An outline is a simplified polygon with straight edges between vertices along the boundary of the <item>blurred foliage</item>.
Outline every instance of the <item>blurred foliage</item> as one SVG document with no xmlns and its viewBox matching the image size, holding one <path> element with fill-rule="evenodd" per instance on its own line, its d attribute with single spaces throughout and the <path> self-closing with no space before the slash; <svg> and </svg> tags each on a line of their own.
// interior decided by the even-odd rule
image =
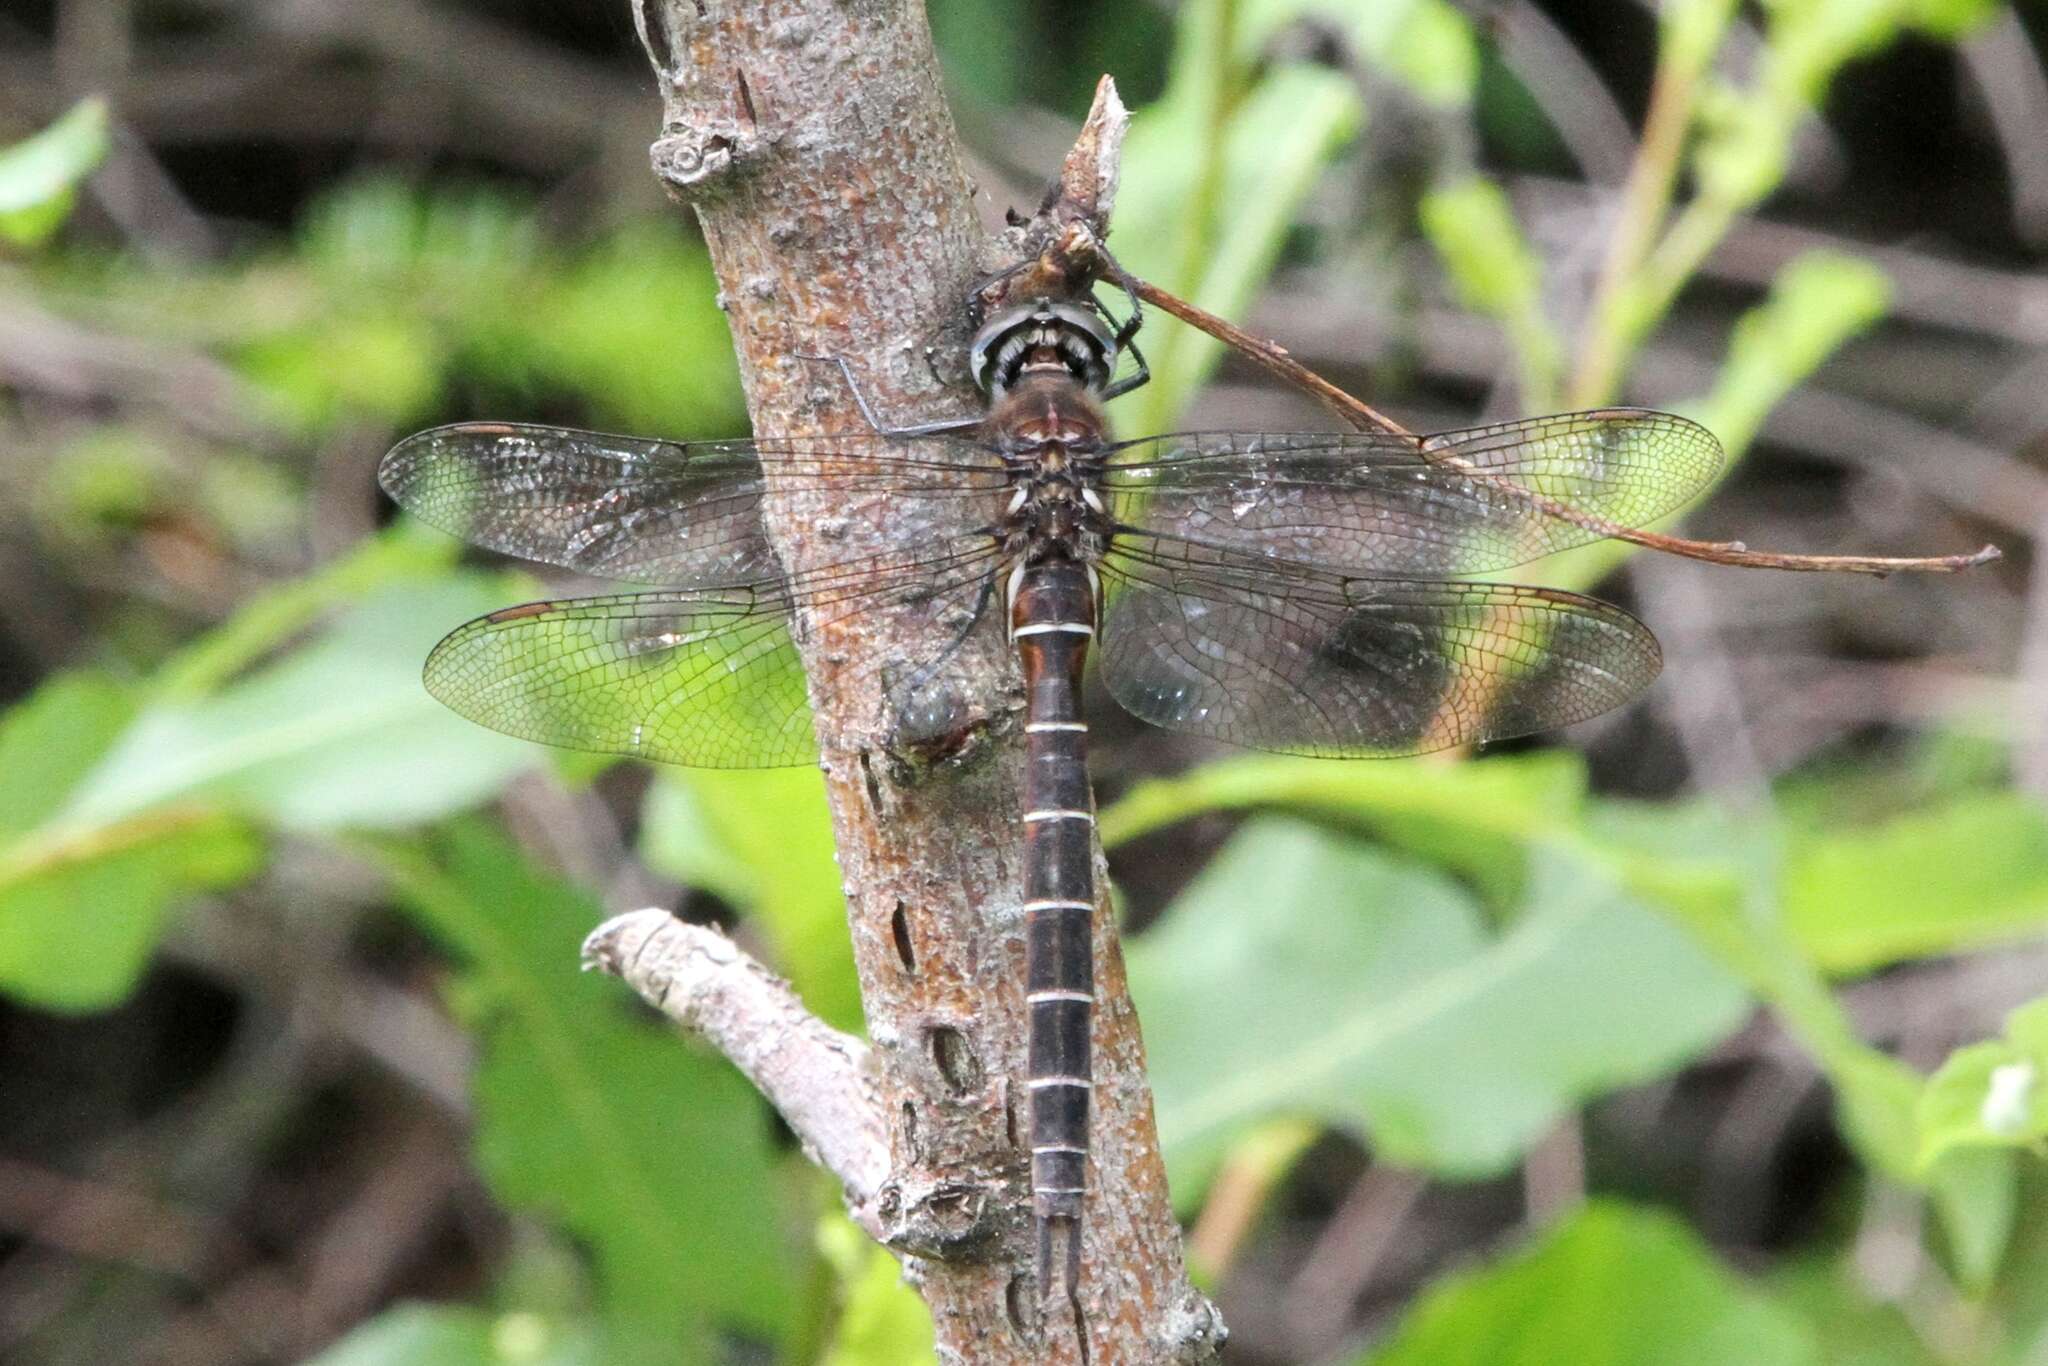
<svg viewBox="0 0 2048 1366">
<path fill-rule="evenodd" d="M 1813 1332 L 1794 1315 L 1745 1290 L 1704 1252 L 1684 1225 L 1666 1215 L 1597 1201 L 1581 1209 L 1530 1247 L 1484 1270 L 1448 1279 L 1421 1298 L 1385 1350 L 1360 1359 L 1360 1366 L 1538 1366 L 1567 1361 L 1583 1366 L 1617 1366 L 1653 1362 L 1669 1366 L 1811 1366 L 1824 1360 Z"/>
<path fill-rule="evenodd" d="M 74 205 L 78 185 L 104 160 L 108 144 L 107 109 L 103 100 L 87 99 L 40 133 L 0 151 L 0 240 L 21 247 L 32 247 L 47 241 L 68 217 Z"/>
<path fill-rule="evenodd" d="M 289 239 L 184 266 L 48 245 L 107 143 L 105 109 L 89 102 L 0 158 L 0 236 L 40 250 L 27 278 L 51 311 L 216 359 L 241 413 L 232 434 L 135 417 L 72 434 L 31 479 L 27 507 L 44 551 L 81 572 L 167 531 L 277 571 L 211 622 L 112 620 L 70 670 L 43 678 L 0 718 L 0 988 L 21 1005 L 77 1015 L 128 1000 L 188 910 L 263 883 L 307 843 L 376 874 L 400 913 L 442 954 L 438 1000 L 473 1036 L 474 1163 L 498 1203 L 579 1253 L 570 1285 L 533 1293 L 507 1270 L 490 1308 L 398 1306 L 327 1349 L 321 1364 L 622 1361 L 639 1357 L 897 1363 L 929 1359 L 930 1330 L 893 1257 L 866 1243 L 730 1068 L 637 1016 L 617 985 L 572 971 L 599 904 L 477 813 L 545 760 L 440 710 L 418 686 L 419 661 L 446 628 L 526 594 L 525 579 L 460 566 L 453 544 L 399 524 L 299 573 L 283 567 L 317 480 L 305 452 L 496 411 L 698 437 L 741 431 L 745 414 L 704 248 L 670 222 L 629 222 L 565 241 L 513 192 L 363 179 L 323 199 Z M 2048 933 L 2048 812 L 2010 788 L 2004 752 L 1922 790 L 1882 763 L 1787 778 L 1760 808 L 1600 797 L 1578 757 L 1552 750 L 1441 763 L 1230 759 L 1134 786 L 1101 814 L 1110 848 L 1227 812 L 1249 819 L 1128 949 L 1177 1201 L 1193 1213 L 1222 1188 L 1252 1192 L 1255 1218 L 1326 1129 L 1367 1140 L 1377 1158 L 1459 1182 L 1506 1172 L 1569 1115 L 1612 1090 L 1678 1074 L 1765 1004 L 1826 1078 L 1862 1182 L 1927 1202 L 1950 1314 L 1976 1323 L 1970 1351 L 1944 1353 L 1854 1274 L 1854 1248 L 1829 1229 L 1775 1277 L 1739 1280 L 1686 1225 L 1644 1206 L 1596 1200 L 1520 1249 L 1426 1289 L 1370 1363 L 2017 1361 L 2044 1341 L 2048 997 L 1926 1075 L 1859 1036 L 1837 982 Z M 1737 12 L 1729 0 L 1674 0 L 1660 8 L 1651 122 L 1583 331 L 1554 314 L 1541 251 L 1500 182 L 1456 155 L 1412 198 L 1412 227 L 1461 305 L 1497 325 L 1527 405 L 1608 403 L 1711 250 L 1784 179 L 1795 135 L 1848 64 L 1902 41 L 1956 40 L 1996 13 L 1985 0 L 1776 0 L 1750 61 L 1724 62 Z M 1189 0 L 1130 136 L 1115 246 L 1131 269 L 1226 316 L 1242 316 L 1283 260 L 1348 248 L 1316 237 L 1312 204 L 1392 105 L 1472 118 L 1490 39 L 1444 0 Z M 661 773 L 635 802 L 635 850 L 649 869 L 712 895 L 819 1015 L 850 1030 L 861 1018 L 819 775 L 781 774 Z M 1733 326 L 1712 384 L 1688 406 L 1739 457 L 1774 406 L 1887 310 L 1891 282 L 1870 262 L 1827 251 L 1793 258 Z M 989 0 L 952 0 L 933 13 L 962 100 L 1011 106 L 1028 44 Z M 1209 339 L 1162 327 L 1152 353 L 1156 379 L 1119 418 L 1133 432 L 1167 427 L 1222 359 Z M 1088 19 L 1076 49 L 1144 66 L 1168 20 L 1148 8 L 1130 30 Z M 1589 586 L 1630 553 L 1609 542 L 1537 566 L 1543 582 Z M 1305 21 L 1341 38 L 1362 71 L 1310 61 L 1278 41 Z M 605 765 L 568 760 L 539 782 L 581 792 Z M 1905 767 L 1953 754 L 1938 734 Z"/>
</svg>

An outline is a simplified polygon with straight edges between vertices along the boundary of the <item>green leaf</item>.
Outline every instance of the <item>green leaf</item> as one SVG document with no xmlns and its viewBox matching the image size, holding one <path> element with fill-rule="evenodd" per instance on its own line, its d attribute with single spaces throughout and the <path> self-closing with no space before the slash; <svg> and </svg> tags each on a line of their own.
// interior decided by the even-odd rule
<svg viewBox="0 0 2048 1366">
<path fill-rule="evenodd" d="M 1945 41 L 1956 41 L 1983 27 L 1996 17 L 2001 8 L 1999 0 L 1909 0 L 1906 21 L 1933 37 Z"/>
<path fill-rule="evenodd" d="M 134 818 L 68 841 L 42 843 L 33 838 L 12 845 L 0 865 L 0 991 L 47 1010 L 84 1011 L 108 1008 L 124 1000 L 146 966 L 171 908 L 181 899 L 201 890 L 231 886 L 252 876 L 263 861 L 260 843 L 240 823 L 221 815 L 184 809 Z"/>
<path fill-rule="evenodd" d="M 426 319 L 394 300 L 383 308 L 375 298 L 324 315 L 307 328 L 255 336 L 236 349 L 236 367 L 276 400 L 278 411 L 307 433 L 318 432 L 353 414 L 398 426 L 426 412 L 438 390 L 445 364 L 440 342 Z"/>
<path fill-rule="evenodd" d="M 1927 1186 L 1957 1281 L 1974 1293 L 1981 1293 L 1990 1287 L 2012 1238 L 2017 1214 L 2017 1175 L 2012 1152 L 1978 1147 L 1951 1147 L 1932 1164 Z"/>
<path fill-rule="evenodd" d="M 937 1362 L 931 1313 L 905 1282 L 903 1268 L 893 1254 L 876 1244 L 844 1217 L 833 1217 L 819 1228 L 818 1245 L 839 1284 L 841 1308 L 836 1330 L 818 1366 L 921 1366 Z"/>
<path fill-rule="evenodd" d="M 1787 927 L 1817 964 L 1835 973 L 1861 973 L 1901 960 L 1959 951 L 2048 931 L 2048 815 L 2035 799 L 2010 791 L 1967 795 L 1935 810 L 1904 816 L 1872 828 L 1818 834 L 1795 845 L 1783 876 L 1782 897 Z"/>
<path fill-rule="evenodd" d="M 1878 322 L 1888 306 L 1890 282 L 1879 270 L 1858 258 L 1820 250 L 1798 257 L 1780 270 L 1765 301 L 1746 312 L 1734 328 L 1728 355 L 1709 396 L 1679 407 L 1715 434 L 1730 457 L 1723 478 L 1747 450 L 1772 409 L 1825 362 L 1843 343 Z M 1610 539 L 1552 556 L 1516 572 L 1548 585 L 1583 590 L 1610 574 L 1634 553 L 1634 546 Z M 1741 97 L 1730 94 L 1741 111 Z"/>
<path fill-rule="evenodd" d="M 1810 1325 L 1825 1325 L 1824 1360 L 1844 1366 L 1944 1366 L 1914 1332 L 1913 1323 L 1896 1303 L 1873 1300 L 1870 1287 L 1849 1258 L 1808 1255 L 1773 1269 L 1769 1276 L 1772 1302 Z"/>
<path fill-rule="evenodd" d="M 2048 996 L 2012 1011 L 2007 1017 L 2004 1037 L 1959 1049 L 1948 1058 L 1926 1085 L 1919 1102 L 1920 1162 L 1924 1167 L 1954 1149 L 1970 1147 L 2037 1147 L 2048 1140 Z"/>
<path fill-rule="evenodd" d="M 529 1312 L 495 1315 L 461 1306 L 404 1304 L 380 1314 L 310 1360 L 305 1366 L 596 1366 L 603 1360 L 593 1334 L 577 1325 L 563 1325 Z"/>
<path fill-rule="evenodd" d="M 553 385 L 593 396 L 595 418 L 636 432 L 685 432 L 700 438 L 744 431 L 745 418 L 738 367 L 708 254 L 700 242 L 662 221 L 631 226 L 604 240 L 559 273 L 552 273 L 536 296 L 522 302 L 519 320 L 535 374 Z"/>
<path fill-rule="evenodd" d="M 1419 206 L 1421 224 L 1464 304 L 1469 308 L 1496 318 L 1507 318 L 1537 304 L 1541 283 L 1540 265 L 1521 232 L 1506 194 L 1493 181 L 1474 175 L 1432 188 L 1423 197 Z"/>
<path fill-rule="evenodd" d="M 1686 931 L 1689 939 L 1781 1014 L 1788 1028 L 1824 1067 L 1836 1089 L 1844 1131 L 1867 1160 L 1895 1179 L 1924 1186 L 1913 1162 L 1918 1074 L 1860 1041 L 1842 1007 L 1782 925 L 1774 899 L 1775 838 L 1767 824 L 1731 821 L 1703 807 L 1679 808 L 1673 829 L 1657 831 L 1667 816 L 1656 808 L 1599 806 L 1589 813 L 1576 786 L 1552 780 L 1547 799 L 1529 799 L 1546 788 L 1518 769 L 1527 759 L 1492 759 L 1466 764 L 1338 764 L 1254 757 L 1208 765 L 1184 778 L 1143 784 L 1102 814 L 1102 838 L 1111 844 L 1208 809 L 1248 809 L 1279 805 L 1360 823 L 1515 897 L 1538 856 L 1563 854 L 1606 876 Z"/>
<path fill-rule="evenodd" d="M 1114 247 L 1128 269 L 1225 318 L 1241 316 L 1270 272 L 1299 206 L 1332 156 L 1355 132 L 1361 111 L 1352 84 L 1333 72 L 1287 67 L 1267 75 L 1231 110 L 1221 145 L 1208 119 L 1218 115 L 1190 96 L 1163 102 L 1136 115 L 1126 141 Z M 1128 419 L 1133 430 L 1164 430 L 1220 357 L 1220 342 L 1176 325 L 1147 346 L 1155 380 L 1132 397 L 1137 406 Z"/>
<path fill-rule="evenodd" d="M 662 770 L 649 794 L 642 821 L 641 854 L 656 871 L 710 891 L 747 913 L 772 941 L 772 959 L 815 1015 L 843 1030 L 859 1032 L 863 1015 L 846 920 L 846 905 L 822 779 L 816 768 L 762 771 Z"/>
<path fill-rule="evenodd" d="M 250 876 L 260 863 L 260 846 L 238 823 L 200 809 L 169 810 L 63 835 L 45 825 L 126 728 L 135 708 L 127 690 L 100 674 L 57 675 L 0 720 L 0 771 L 10 775 L 0 787 L 0 990 L 45 1009 L 77 1011 L 105 1008 L 124 999 L 145 966 L 168 911 L 179 899 L 200 890 L 229 886 Z"/>
<path fill-rule="evenodd" d="M 0 151 L 0 239 L 28 248 L 47 240 L 68 216 L 78 185 L 101 163 L 109 146 L 107 107 L 102 99 L 88 97 L 40 132 Z"/>
<path fill-rule="evenodd" d="M 1268 819 L 1248 826 L 1184 895 L 1166 921 L 1131 947 L 1133 993 L 1143 1005 L 1161 1135 L 1184 1193 L 1246 1129 L 1276 1114 L 1307 1114 L 1364 1129 L 1389 1160 L 1465 1177 L 1504 1171 L 1566 1110 L 1589 1095 L 1651 1075 L 1699 1052 L 1732 1028 L 1746 1008 L 1742 992 L 1669 923 L 1628 899 L 1597 869 L 1547 850 L 1534 855 L 1528 905 L 1507 935 L 1489 941 L 1475 903 L 1443 876 L 1295 823 Z"/>
<path fill-rule="evenodd" d="M 1865 260 L 1830 251 L 1812 251 L 1789 261 L 1776 275 L 1767 298 L 1744 314 L 1734 328 L 1727 357 L 1712 392 L 1692 413 L 1719 436 L 1733 454 L 1744 451 L 1771 410 L 1849 340 L 1879 322 L 1890 304 L 1890 278 Z"/>
<path fill-rule="evenodd" d="M 506 605 L 504 585 L 492 576 L 468 574 L 384 589 L 359 605 L 314 643 L 200 701 L 164 703 L 147 711 L 87 779 L 61 818 L 68 828 L 111 824 L 171 802 L 206 800 L 287 829 L 394 828 L 413 825 L 486 801 L 515 773 L 538 762 L 540 750 L 485 731 L 443 709 L 419 682 L 420 665 L 437 638 L 469 617 Z"/>
<path fill-rule="evenodd" d="M 1816 1343 L 1801 1321 L 1751 1292 L 1715 1261 L 1691 1230 L 1668 1215 L 1609 1202 L 1594 1202 L 1542 1237 L 1536 1244 L 1489 1267 L 1445 1280 L 1423 1295 L 1384 1350 L 1360 1360 L 1375 1366 L 1730 1366 L 1816 1366 L 1822 1360 Z"/>
<path fill-rule="evenodd" d="M 1521 368 L 1520 382 L 1526 405 L 1539 411 L 1552 408 L 1564 347 L 1542 311 L 1540 264 L 1524 237 L 1506 195 L 1493 181 L 1471 176 L 1427 191 L 1419 205 L 1420 222 L 1465 306 L 1500 322 L 1511 343 Z"/>
<path fill-rule="evenodd" d="M 74 788 L 97 763 L 130 723 L 136 709 L 128 690 L 106 675 L 84 672 L 55 675 L 0 719 L 0 772 L 9 776 L 0 786 L 0 840 L 21 837 L 54 815 Z"/>
<path fill-rule="evenodd" d="M 788 1252 L 773 1184 L 768 1126 L 757 1096 L 731 1068 L 639 1017 L 616 982 L 576 972 L 581 940 L 598 921 L 599 909 L 577 890 L 532 872 L 513 845 L 476 827 L 459 825 L 448 835 L 442 867 L 390 846 L 379 853 L 407 906 L 466 962 L 459 997 L 483 1041 L 476 1085 L 478 1163 L 499 1199 L 556 1219 L 592 1249 L 613 1324 L 702 1348 L 714 1326 L 735 1326 L 778 1338 L 794 1312 Z"/>
<path fill-rule="evenodd" d="M 1351 47 L 1376 67 L 1397 77 L 1416 97 L 1445 110 L 1471 103 L 1480 68 L 1480 53 L 1471 22 L 1446 0 L 1376 0 L 1368 5 L 1349 0 L 1242 0 L 1234 56 L 1244 64 L 1256 63 L 1281 30 L 1306 22 L 1341 32 Z"/>
</svg>

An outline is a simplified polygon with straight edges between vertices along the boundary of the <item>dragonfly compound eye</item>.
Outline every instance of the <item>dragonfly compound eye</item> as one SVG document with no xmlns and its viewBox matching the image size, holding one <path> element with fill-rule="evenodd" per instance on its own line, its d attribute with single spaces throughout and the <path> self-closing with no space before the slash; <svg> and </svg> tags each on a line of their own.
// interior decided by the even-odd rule
<svg viewBox="0 0 2048 1366">
<path fill-rule="evenodd" d="M 970 371 L 978 387 L 992 397 L 1000 397 L 1014 385 L 1026 361 L 1035 353 L 1050 349 L 1076 380 L 1093 392 L 1104 388 L 1114 370 L 1117 354 L 1115 338 L 1101 318 L 1088 306 L 1039 300 L 1007 310 L 988 322 L 976 336 L 969 354 Z"/>
</svg>

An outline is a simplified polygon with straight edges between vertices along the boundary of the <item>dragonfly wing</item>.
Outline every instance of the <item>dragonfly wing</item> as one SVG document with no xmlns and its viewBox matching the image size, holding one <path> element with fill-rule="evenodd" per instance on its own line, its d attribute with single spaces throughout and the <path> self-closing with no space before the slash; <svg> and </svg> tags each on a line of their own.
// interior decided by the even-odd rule
<svg viewBox="0 0 2048 1366">
<path fill-rule="evenodd" d="M 796 581 L 539 602 L 491 613 L 456 629 L 431 652 L 424 672 L 428 692 L 469 719 L 513 736 L 564 747 L 708 768 L 777 767 L 811 762 L 817 754 L 804 672 L 790 632 L 794 604 L 805 601 L 819 624 L 897 608 L 925 614 L 944 632 L 968 627 L 996 560 L 993 546 L 970 536 L 923 558 L 826 566 Z M 905 683 L 898 710 L 934 707 L 930 671 L 899 666 L 888 681 Z"/>
<path fill-rule="evenodd" d="M 1380 433 L 1294 434 L 1202 433 L 1160 438 L 1126 447 L 1104 477 L 1121 520 L 1145 532 L 1354 572 L 1404 576 L 1469 575 L 1508 567 L 1605 536 L 1598 523 L 1640 526 L 1671 512 L 1710 485 L 1723 460 L 1718 442 L 1706 429 L 1679 416 L 1646 410 L 1609 409 L 1542 417 L 1426 436 Z"/>
<path fill-rule="evenodd" d="M 1171 542 L 1150 547 L 1141 541 L 1103 566 L 1124 585 L 1111 603 L 1099 654 L 1103 680 L 1121 705 L 1149 723 L 1259 749 L 1320 757 L 1393 756 L 1521 735 L 1582 721 L 1627 702 L 1655 679 L 1661 658 L 1652 633 L 1623 610 L 1572 593 L 1513 585 L 1347 576 L 1305 566 L 1176 560 Z"/>
<path fill-rule="evenodd" d="M 772 579 L 779 571 L 760 520 L 760 495 L 770 486 L 790 491 L 828 487 L 851 496 L 875 490 L 903 497 L 969 497 L 998 492 L 1005 483 L 1000 464 L 972 442 L 938 440 L 914 448 L 878 434 L 768 440 L 682 443 L 514 424 L 472 423 L 431 429 L 406 439 L 385 456 L 379 481 L 395 501 L 425 521 L 479 546 L 595 576 L 669 586 L 746 583 Z"/>
<path fill-rule="evenodd" d="M 463 716 L 502 733 L 557 746 L 712 768 L 778 767 L 809 762 L 817 753 L 801 665 L 790 636 L 786 603 L 741 590 L 665 592 L 532 603 L 483 616 L 455 630 L 434 649 L 426 664 L 425 685 L 434 696 Z"/>
</svg>

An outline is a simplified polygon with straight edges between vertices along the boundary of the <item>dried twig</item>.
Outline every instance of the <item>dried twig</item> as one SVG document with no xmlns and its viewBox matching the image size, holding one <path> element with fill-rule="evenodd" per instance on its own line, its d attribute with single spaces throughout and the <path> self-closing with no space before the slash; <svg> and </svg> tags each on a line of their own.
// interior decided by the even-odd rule
<svg viewBox="0 0 2048 1366">
<path fill-rule="evenodd" d="M 868 1045 L 823 1023 L 805 1009 L 790 987 L 714 929 L 682 922 L 662 910 L 650 908 L 611 918 L 585 939 L 584 965 L 619 977 L 675 1022 L 696 1032 L 733 1063 L 777 1109 L 813 1161 L 840 1178 L 855 1216 L 879 1238 L 881 1229 L 871 1207 L 890 1176 L 886 1123 L 874 1087 Z"/>
</svg>

